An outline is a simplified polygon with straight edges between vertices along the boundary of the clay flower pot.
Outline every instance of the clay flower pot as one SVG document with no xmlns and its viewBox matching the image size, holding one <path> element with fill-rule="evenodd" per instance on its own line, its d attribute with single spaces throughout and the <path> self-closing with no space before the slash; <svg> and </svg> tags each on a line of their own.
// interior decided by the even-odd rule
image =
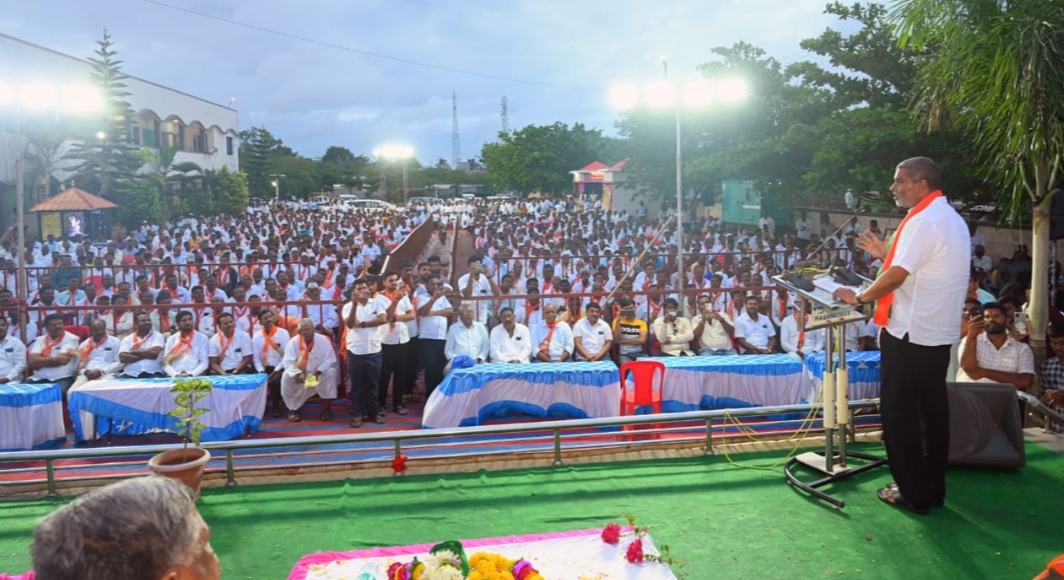
<svg viewBox="0 0 1064 580">
<path fill-rule="evenodd" d="M 211 458 L 209 451 L 198 447 L 191 447 L 187 448 L 172 449 L 156 455 L 149 460 L 148 466 L 156 474 L 179 480 L 193 490 L 198 498 L 206 464 Z"/>
</svg>

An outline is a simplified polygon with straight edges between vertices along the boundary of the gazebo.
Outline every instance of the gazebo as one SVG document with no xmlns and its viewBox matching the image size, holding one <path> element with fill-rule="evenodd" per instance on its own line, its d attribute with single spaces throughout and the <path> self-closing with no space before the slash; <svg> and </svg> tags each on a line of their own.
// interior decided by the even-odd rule
<svg viewBox="0 0 1064 580">
<path fill-rule="evenodd" d="M 33 206 L 29 211 L 37 214 L 41 240 L 51 235 L 58 239 L 80 235 L 93 239 L 100 238 L 109 239 L 111 234 L 111 211 L 119 206 L 110 201 L 72 186 L 70 188 Z"/>
</svg>

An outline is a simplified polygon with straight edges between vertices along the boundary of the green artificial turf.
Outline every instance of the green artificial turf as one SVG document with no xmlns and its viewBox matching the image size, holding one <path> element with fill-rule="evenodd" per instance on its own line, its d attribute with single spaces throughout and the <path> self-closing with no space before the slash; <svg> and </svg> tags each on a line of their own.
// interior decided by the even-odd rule
<svg viewBox="0 0 1064 580">
<path fill-rule="evenodd" d="M 600 527 L 611 520 L 623 524 L 622 511 L 634 515 L 640 524 L 650 525 L 655 543 L 670 545 L 672 556 L 684 564 L 673 570 L 689 579 L 818 578 L 856 577 L 912 580 L 926 578 L 1029 579 L 1054 556 L 1064 552 L 1064 492 L 1064 457 L 1028 443 L 1028 465 L 1019 471 L 950 469 L 947 505 L 923 517 L 889 507 L 877 500 L 874 491 L 891 479 L 885 467 L 835 485 L 830 491 L 848 503 L 840 512 L 787 486 L 779 469 L 766 471 L 734 467 L 723 456 L 448 475 L 435 475 L 204 490 L 198 507 L 213 530 L 213 544 L 223 565 L 223 578 L 281 579 L 301 556 L 319 550 L 338 550 Z M 34 522 L 64 500 L 0 502 L 0 571 L 21 572 L 30 566 L 26 552 Z M 779 452 L 731 456 L 742 463 L 766 466 L 782 456 Z"/>
</svg>

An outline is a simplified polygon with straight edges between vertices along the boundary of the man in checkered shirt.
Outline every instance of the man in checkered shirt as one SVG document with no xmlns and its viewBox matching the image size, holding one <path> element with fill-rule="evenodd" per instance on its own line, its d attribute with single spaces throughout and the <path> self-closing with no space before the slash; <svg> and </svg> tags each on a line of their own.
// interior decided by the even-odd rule
<svg viewBox="0 0 1064 580">
<path fill-rule="evenodd" d="M 1060 412 L 1064 413 L 1064 325 L 1058 324 L 1051 324 L 1049 330 L 1049 343 L 1056 356 L 1052 358 L 1048 358 L 1041 364 L 1041 384 L 1043 393 L 1042 402 Z M 1048 425 L 1049 431 L 1064 435 L 1064 425 L 1054 420 L 1049 420 Z"/>
<path fill-rule="evenodd" d="M 1032 385 L 1035 373 L 1033 353 L 1028 345 L 1014 340 L 1009 336 L 1004 307 L 997 302 L 983 304 L 984 313 L 983 317 L 969 320 L 968 333 L 959 346 L 959 368 L 956 378 L 957 382 L 987 382 L 1011 384 L 1021 391 L 1028 391 Z"/>
</svg>

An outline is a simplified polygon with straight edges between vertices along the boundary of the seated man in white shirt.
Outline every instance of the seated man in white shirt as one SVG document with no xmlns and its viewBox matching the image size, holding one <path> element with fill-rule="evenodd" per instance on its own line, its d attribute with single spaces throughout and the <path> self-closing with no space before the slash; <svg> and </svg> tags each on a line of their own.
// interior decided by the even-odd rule
<svg viewBox="0 0 1064 580">
<path fill-rule="evenodd" d="M 22 376 L 26 366 L 26 346 L 15 336 L 8 336 L 9 325 L 8 319 L 0 315 L 0 384 L 13 383 L 22 383 Z"/>
<path fill-rule="evenodd" d="M 118 360 L 125 365 L 121 377 L 148 378 L 165 377 L 161 365 L 162 352 L 165 345 L 167 335 L 155 330 L 151 316 L 146 312 L 141 312 L 136 315 L 136 331 L 122 339 L 118 349 Z"/>
<path fill-rule="evenodd" d="M 498 315 L 502 323 L 493 328 L 490 334 L 490 353 L 491 361 L 497 363 L 526 363 L 530 362 L 532 346 L 532 341 L 529 329 L 522 324 L 516 322 L 516 317 L 512 308 L 503 306 Z"/>
<path fill-rule="evenodd" d="M 231 313 L 223 311 L 216 318 L 218 329 L 214 336 L 210 338 L 208 347 L 209 365 L 212 374 L 219 375 L 229 375 L 250 373 L 254 371 L 251 338 L 247 333 L 236 328 L 235 319 Z"/>
<path fill-rule="evenodd" d="M 699 355 L 704 356 L 715 356 L 738 355 L 737 351 L 733 348 L 732 337 L 734 330 L 731 319 L 725 313 L 718 310 L 714 307 L 713 300 L 710 295 L 703 294 L 698 297 L 698 307 L 701 315 L 692 319 L 694 326 L 692 333 L 698 339 Z"/>
<path fill-rule="evenodd" d="M 661 356 L 669 357 L 682 356 L 693 356 L 694 352 L 690 349 L 690 342 L 694 339 L 694 335 L 691 323 L 687 318 L 678 315 L 678 301 L 673 298 L 665 298 L 663 314 L 653 321 L 653 332 L 660 345 L 661 351 Z"/>
<path fill-rule="evenodd" d="M 450 326 L 447 333 L 444 355 L 448 362 L 444 370 L 444 375 L 449 374 L 451 367 L 451 362 L 456 356 L 464 355 L 469 357 L 479 364 L 487 360 L 490 350 L 490 340 L 486 327 L 481 323 L 474 321 L 474 305 L 470 302 L 463 302 L 459 309 L 459 321 Z"/>
<path fill-rule="evenodd" d="M 209 367 L 209 341 L 207 337 L 195 330 L 192 312 L 182 309 L 175 318 L 179 331 L 168 338 L 164 347 L 162 368 L 169 377 L 201 376 Z"/>
<path fill-rule="evenodd" d="M 565 323 L 560 321 L 557 314 L 557 307 L 552 303 L 543 303 L 543 321 L 530 329 L 533 346 L 533 362 L 566 362 L 571 358 L 575 347 L 572 329 Z"/>
<path fill-rule="evenodd" d="M 79 347 L 79 373 L 70 389 L 75 389 L 89 381 L 112 377 L 124 366 L 118 359 L 118 354 L 120 343 L 118 338 L 108 335 L 106 326 L 103 320 L 95 319 L 90 326 L 90 337 L 83 341 Z"/>
<path fill-rule="evenodd" d="M 961 367 L 956 376 L 956 382 L 986 382 L 1012 384 L 1021 391 L 1028 391 L 1031 387 L 1035 373 L 1033 352 L 1029 346 L 1015 340 L 1009 336 L 1004 307 L 998 303 L 983 304 L 983 317 L 968 319 L 968 335 L 962 340 L 959 350 L 959 363 Z"/>
<path fill-rule="evenodd" d="M 783 351 L 803 360 L 808 354 L 824 351 L 825 333 L 823 329 L 809 330 L 802 330 L 810 321 L 811 303 L 806 301 L 806 312 L 803 317 L 792 306 L 791 313 L 780 323 L 780 343 Z"/>
<path fill-rule="evenodd" d="M 601 306 L 596 302 L 590 302 L 586 308 L 586 315 L 573 325 L 574 355 L 576 360 L 593 362 L 608 360 L 613 342 L 613 334 L 609 324 L 601 319 Z"/>
<path fill-rule="evenodd" d="M 28 369 L 33 372 L 27 383 L 57 383 L 65 396 L 73 384 L 77 374 L 78 356 L 78 337 L 66 331 L 63 314 L 53 313 L 44 318 L 44 333 L 32 342 L 28 350 Z"/>
<path fill-rule="evenodd" d="M 292 422 L 302 421 L 299 410 L 308 399 L 315 394 L 319 396 L 322 402 L 321 421 L 329 421 L 333 417 L 330 407 L 331 401 L 336 398 L 339 376 L 337 357 L 332 344 L 326 336 L 315 332 L 315 325 L 313 321 L 305 318 L 300 320 L 297 335 L 288 341 L 282 363 L 284 369 L 281 381 L 282 396 L 289 411 L 288 420 Z"/>
<path fill-rule="evenodd" d="M 776 332 L 768 317 L 760 313 L 760 298 L 756 295 L 748 295 L 745 301 L 745 306 L 743 314 L 736 318 L 734 326 L 735 330 L 735 337 L 743 354 L 773 354 L 776 340 Z"/>
<path fill-rule="evenodd" d="M 267 374 L 267 398 L 271 405 L 271 417 L 277 417 L 281 416 L 281 375 L 283 371 L 282 361 L 284 354 L 284 349 L 290 338 L 288 331 L 277 324 L 277 316 L 272 310 L 264 309 L 257 314 L 260 326 L 252 338 L 252 348 L 253 362 L 256 372 Z"/>
</svg>

